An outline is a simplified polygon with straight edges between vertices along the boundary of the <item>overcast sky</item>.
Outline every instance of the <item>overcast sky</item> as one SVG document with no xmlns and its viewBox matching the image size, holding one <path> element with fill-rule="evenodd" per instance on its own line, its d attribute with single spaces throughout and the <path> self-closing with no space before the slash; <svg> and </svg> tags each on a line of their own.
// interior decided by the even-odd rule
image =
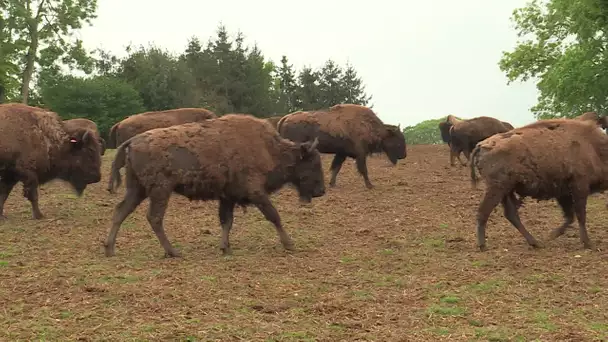
<svg viewBox="0 0 608 342">
<path fill-rule="evenodd" d="M 493 1 L 485 0 L 370 1 L 352 0 L 309 0 L 302 2 L 271 0 L 245 1 L 230 0 L 207 2 L 192 0 L 173 0 L 169 2 L 155 2 L 147 0 L 98 0 L 98 17 L 91 27 L 84 28 L 80 35 L 89 49 L 101 47 L 121 56 L 129 43 L 146 45 L 151 42 L 177 53 L 184 51 L 189 37 L 196 35 L 204 42 L 214 34 L 221 21 L 232 35 L 240 29 L 245 35 L 247 45 L 256 42 L 266 57 L 278 62 L 284 53 L 298 70 L 304 65 L 319 67 L 330 57 L 342 65 L 350 61 L 363 79 L 375 110 L 385 123 L 413 125 L 421 121 L 453 114 L 465 118 L 483 115 L 492 116 L 519 126 L 534 121 L 529 108 L 536 103 L 537 92 L 533 83 L 506 85 L 506 78 L 497 66 L 502 50 L 512 50 L 518 37 L 509 18 L 514 8 L 524 6 L 527 0 Z"/>
</svg>

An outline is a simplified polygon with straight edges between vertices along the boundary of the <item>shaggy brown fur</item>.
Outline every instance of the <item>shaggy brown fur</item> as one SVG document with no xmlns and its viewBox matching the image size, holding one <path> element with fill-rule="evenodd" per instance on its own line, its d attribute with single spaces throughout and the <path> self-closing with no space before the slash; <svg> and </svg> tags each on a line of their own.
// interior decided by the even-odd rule
<svg viewBox="0 0 608 342">
<path fill-rule="evenodd" d="M 38 199 L 38 186 L 57 178 L 69 182 L 80 197 L 88 184 L 99 182 L 101 178 L 101 161 L 100 152 L 101 146 L 91 130 L 84 128 L 67 128 L 56 113 L 18 103 L 0 104 L 0 217 L 4 217 L 3 209 L 5 202 L 14 186 L 19 181 L 23 182 L 24 195 L 32 204 L 32 216 L 36 219 L 41 219 L 43 215 L 39 208 Z"/>
<path fill-rule="evenodd" d="M 120 168 L 126 165 L 126 194 L 123 200 L 116 206 L 112 221 L 112 227 L 106 242 L 106 256 L 113 256 L 116 236 L 122 222 L 145 198 L 150 197 L 148 220 L 168 256 L 179 256 L 179 252 L 172 247 L 164 232 L 162 223 L 170 196 L 174 192 L 193 200 L 219 200 L 219 213 L 222 230 L 221 248 L 225 254 L 231 253 L 228 235 L 232 226 L 234 206 L 254 204 L 264 214 L 265 218 L 274 224 L 281 241 L 286 249 L 292 249 L 292 241 L 283 228 L 279 215 L 269 198 L 269 194 L 278 190 L 286 183 L 292 183 L 297 189 L 302 201 L 310 202 L 312 198 L 324 195 L 325 191 L 323 173 L 320 155 L 316 148 L 318 141 L 299 144 L 281 137 L 271 124 L 264 120 L 241 114 L 228 114 L 216 119 L 151 130 L 135 136 L 118 147 L 109 183 L 110 188 L 120 185 Z"/>
<path fill-rule="evenodd" d="M 464 153 L 465 157 L 469 161 L 471 152 L 477 143 L 497 133 L 506 132 L 514 128 L 509 124 L 491 117 L 483 116 L 465 120 L 460 120 L 449 114 L 445 122 L 446 124 L 439 127 L 441 131 L 443 140 L 448 143 L 450 150 L 450 165 L 455 166 L 454 160 L 457 156 L 463 166 L 467 164 L 460 160 L 460 153 Z"/>
<path fill-rule="evenodd" d="M 97 139 L 98 139 L 101 145 L 101 155 L 104 155 L 106 147 L 105 139 L 103 139 L 99 133 L 98 127 L 97 127 L 96 123 L 92 121 L 85 118 L 76 118 L 74 119 L 64 120 L 64 125 L 68 131 L 69 130 L 88 129 L 92 131 Z"/>
<path fill-rule="evenodd" d="M 276 130 L 279 121 L 284 117 L 282 116 L 274 116 L 266 118 L 266 119 Z"/>
<path fill-rule="evenodd" d="M 390 125 L 385 125 L 369 107 L 351 104 L 342 104 L 333 106 L 326 110 L 306 112 L 301 111 L 292 113 L 285 116 L 279 121 L 277 129 L 283 137 L 296 141 L 304 141 L 319 137 L 319 152 L 335 154 L 331 167 L 332 174 L 329 186 L 335 186 L 337 175 L 347 157 L 355 159 L 358 171 L 363 177 L 367 188 L 373 187 L 368 177 L 366 159 L 369 154 L 384 151 L 388 156 L 393 165 L 406 157 L 406 145 L 405 138 L 399 127 Z"/>
<path fill-rule="evenodd" d="M 524 227 L 519 217 L 517 193 L 521 198 L 530 197 L 540 200 L 556 199 L 563 211 L 565 222 L 551 233 L 551 237 L 555 238 L 562 235 L 573 222 L 576 214 L 579 224 L 581 242 L 587 248 L 591 247 L 586 228 L 586 204 L 588 195 L 608 189 L 608 137 L 596 128 L 605 120 L 584 120 L 555 119 L 539 121 L 504 133 L 497 134 L 479 143 L 473 151 L 471 162 L 471 177 L 473 188 L 477 182 L 475 167 L 487 184 L 485 195 L 479 207 L 477 217 L 477 242 L 480 249 L 485 251 L 485 231 L 488 219 L 493 209 L 502 201 L 505 217 L 516 227 L 530 245 L 537 247 L 542 246 Z"/>
<path fill-rule="evenodd" d="M 109 138 L 109 146 L 118 146 L 132 137 L 136 135 L 151 129 L 169 127 L 175 125 L 193 122 L 198 122 L 217 117 L 214 113 L 204 108 L 180 108 L 168 110 L 145 112 L 129 116 L 113 126 L 110 131 Z"/>
</svg>

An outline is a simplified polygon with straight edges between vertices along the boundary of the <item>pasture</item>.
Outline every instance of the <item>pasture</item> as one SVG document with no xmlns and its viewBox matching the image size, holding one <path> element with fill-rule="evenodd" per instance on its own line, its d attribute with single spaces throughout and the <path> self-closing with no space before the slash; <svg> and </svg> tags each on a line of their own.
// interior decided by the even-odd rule
<svg viewBox="0 0 608 342">
<path fill-rule="evenodd" d="M 523 222 L 532 234 L 546 244 L 544 249 L 533 250 L 503 216 L 500 205 L 493 213 L 488 224 L 488 252 L 480 253 L 475 246 L 475 214 L 484 189 L 471 190 L 468 168 L 449 167 L 447 145 L 408 146 L 408 157 L 392 168 L 384 155 L 368 159 L 369 176 L 376 189 L 367 190 L 351 159 L 345 162 L 335 187 L 309 205 L 300 206 L 295 191 L 287 187 L 271 197 L 297 250 L 285 253 L 272 226 L 253 206 L 245 213 L 237 206 L 231 240 L 234 255 L 223 257 L 219 249 L 220 230 L 216 202 L 192 202 L 173 195 L 164 224 L 170 240 L 184 254 L 182 259 L 164 259 L 162 248 L 146 220 L 147 200 L 126 220 L 117 237 L 116 256 L 105 258 L 102 244 L 108 232 L 114 205 L 123 198 L 124 183 L 115 196 L 107 193 L 108 172 L 115 150 L 108 150 L 103 159 L 103 180 L 87 189 L 80 200 L 60 182 L 43 185 L 40 194 L 41 209 L 47 217 L 40 221 L 32 221 L 30 205 L 22 196 L 21 184 L 16 186 L 6 204 L 7 221 L 0 223 L 0 340 L 15 341 L 142 341 L 146 340 L 201 341 L 523 341 L 587 341 L 608 339 L 608 263 L 607 259 L 608 219 L 603 196 L 591 196 L 588 207 L 588 230 L 599 251 L 583 250 L 576 225 L 555 241 L 547 241 L 548 232 L 562 222 L 561 213 L 554 201 L 538 203 L 529 199 L 520 211 Z M 328 182 L 331 155 L 323 155 L 325 176 Z"/>
</svg>

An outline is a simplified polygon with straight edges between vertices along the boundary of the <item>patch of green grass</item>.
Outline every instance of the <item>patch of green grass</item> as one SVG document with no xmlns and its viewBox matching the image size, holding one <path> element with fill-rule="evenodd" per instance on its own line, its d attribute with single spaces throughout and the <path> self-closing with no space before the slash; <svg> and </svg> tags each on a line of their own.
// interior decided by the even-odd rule
<svg viewBox="0 0 608 342">
<path fill-rule="evenodd" d="M 373 295 L 369 292 L 364 290 L 354 290 L 356 291 L 352 291 L 352 296 L 355 298 L 360 300 L 364 300 L 373 299 Z"/>
<path fill-rule="evenodd" d="M 501 342 L 512 341 L 511 336 L 512 335 L 506 328 L 500 327 L 491 327 L 487 328 L 475 328 L 475 337 L 478 339 L 483 339 L 488 341 L 497 342 Z M 514 340 L 519 341 L 517 338 Z"/>
<path fill-rule="evenodd" d="M 556 325 L 551 322 L 549 316 L 546 312 L 541 311 L 534 313 L 534 322 L 539 326 L 545 330 L 550 331 L 554 331 L 557 329 Z"/>
<path fill-rule="evenodd" d="M 459 302 L 460 302 L 460 298 L 456 296 L 445 296 L 440 299 L 440 301 L 443 303 L 451 304 L 455 304 Z"/>
<path fill-rule="evenodd" d="M 466 308 L 457 306 L 445 306 L 433 305 L 426 310 L 430 314 L 436 314 L 444 316 L 460 316 L 465 315 L 467 311 Z"/>
<path fill-rule="evenodd" d="M 0 260 L 0 267 L 4 267 L 8 266 L 9 262 L 8 264 L 8 261 L 4 260 Z"/>
<path fill-rule="evenodd" d="M 428 247 L 435 248 L 441 248 L 445 247 L 445 240 L 443 239 L 429 238 L 423 240 L 423 244 Z"/>
<path fill-rule="evenodd" d="M 496 279 L 490 279 L 490 280 L 473 284 L 469 286 L 471 290 L 478 292 L 489 293 L 489 292 L 493 292 L 499 289 L 504 285 L 504 281 Z"/>
<path fill-rule="evenodd" d="M 594 286 L 589 289 L 590 294 L 591 293 L 596 294 L 602 292 L 602 287 L 598 286 Z"/>
<path fill-rule="evenodd" d="M 316 341 L 314 337 L 307 332 L 303 331 L 298 331 L 294 332 L 286 332 L 281 334 L 281 340 L 294 341 L 311 342 Z"/>
<path fill-rule="evenodd" d="M 212 276 L 201 276 L 200 279 L 203 280 L 211 282 L 215 282 L 217 279 L 216 277 Z"/>
<path fill-rule="evenodd" d="M 348 256 L 343 256 L 345 257 L 341 257 L 339 261 L 341 263 L 350 263 L 356 260 L 354 257 Z"/>
<path fill-rule="evenodd" d="M 390 249 L 384 249 L 379 252 L 383 255 L 391 255 L 395 254 L 394 250 Z"/>
<path fill-rule="evenodd" d="M 490 265 L 488 264 L 490 263 L 484 260 L 474 260 L 476 261 L 472 261 L 471 264 L 474 267 L 482 267 Z"/>
<path fill-rule="evenodd" d="M 442 229 L 446 229 L 450 227 L 449 226 L 447 223 L 443 223 L 438 226 Z"/>
<path fill-rule="evenodd" d="M 439 327 L 431 329 L 431 332 L 437 335 L 442 336 L 446 336 L 450 334 L 450 330 L 448 328 L 444 327 Z"/>
</svg>

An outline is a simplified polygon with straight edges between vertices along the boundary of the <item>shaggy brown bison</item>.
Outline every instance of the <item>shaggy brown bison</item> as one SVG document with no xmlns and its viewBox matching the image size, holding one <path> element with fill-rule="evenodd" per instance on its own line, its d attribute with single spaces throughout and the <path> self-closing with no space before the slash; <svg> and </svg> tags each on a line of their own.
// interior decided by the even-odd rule
<svg viewBox="0 0 608 342">
<path fill-rule="evenodd" d="M 99 132 L 97 125 L 92 121 L 85 118 L 76 118 L 74 119 L 64 120 L 64 125 L 67 130 L 74 131 L 80 129 L 88 129 L 94 132 L 95 136 L 99 141 L 101 145 L 101 155 L 104 155 L 106 147 L 105 139 L 102 138 Z"/>
<path fill-rule="evenodd" d="M 318 138 L 320 143 L 318 148 L 321 153 L 335 154 L 330 168 L 332 172 L 329 186 L 335 186 L 336 178 L 343 164 L 347 157 L 355 159 L 358 172 L 363 176 L 367 188 L 372 188 L 373 186 L 368 177 L 366 159 L 368 155 L 384 151 L 393 165 L 406 157 L 406 144 L 404 135 L 397 126 L 385 125 L 369 107 L 351 104 L 339 104 L 325 110 L 306 112 L 296 112 L 286 115 L 279 121 L 277 129 L 282 136 L 293 141 L 300 142 Z"/>
<path fill-rule="evenodd" d="M 475 148 L 471 157 L 471 177 L 473 188 L 477 184 L 476 167 L 486 184 L 486 192 L 477 212 L 477 244 L 481 251 L 485 250 L 485 231 L 488 219 L 494 208 L 501 202 L 507 219 L 524 237 L 529 245 L 537 247 L 542 246 L 522 225 L 518 212 L 522 197 L 531 197 L 540 200 L 556 199 L 563 212 L 565 220 L 561 226 L 553 230 L 551 238 L 561 236 L 574 221 L 575 214 L 579 222 L 580 238 L 585 248 L 591 247 L 586 228 L 586 204 L 588 195 L 608 189 L 608 136 L 596 128 L 601 122 L 594 120 L 553 119 L 540 121 L 503 133 L 497 134 L 479 143 Z M 517 193 L 521 199 L 515 198 Z"/>
<path fill-rule="evenodd" d="M 439 124 L 442 140 L 448 144 L 450 148 L 450 165 L 454 166 L 454 160 L 456 156 L 462 165 L 467 165 L 460 158 L 460 153 L 464 153 L 468 162 L 471 152 L 477 143 L 497 133 L 506 132 L 514 128 L 511 124 L 501 121 L 491 117 L 483 116 L 465 120 L 460 120 L 452 115 L 448 115 L 446 121 Z"/>
<path fill-rule="evenodd" d="M 198 122 L 216 117 L 215 113 L 203 108 L 179 108 L 169 110 L 145 112 L 130 116 L 115 124 L 111 129 L 109 133 L 108 145 L 112 148 L 115 148 L 132 137 L 138 134 L 154 128 L 162 128 L 185 123 L 194 122 Z"/>
<path fill-rule="evenodd" d="M 295 186 L 302 201 L 310 202 L 312 198 L 324 195 L 325 189 L 320 155 L 316 148 L 318 141 L 295 143 L 281 137 L 268 121 L 241 114 L 228 114 L 216 119 L 151 130 L 133 137 L 119 146 L 112 167 L 109 187 L 120 186 L 120 168 L 126 165 L 126 193 L 124 199 L 116 206 L 112 221 L 112 227 L 107 239 L 105 250 L 107 256 L 113 256 L 117 233 L 122 222 L 148 196 L 150 200 L 147 218 L 165 251 L 165 256 L 180 256 L 179 252 L 173 248 L 164 232 L 163 219 L 170 196 L 174 192 L 193 200 L 219 200 L 219 216 L 222 228 L 222 235 L 220 247 L 224 254 L 230 254 L 229 233 L 232 227 L 234 206 L 254 204 L 263 214 L 267 220 L 273 223 L 284 247 L 289 250 L 293 248 L 293 243 L 283 228 L 280 217 L 270 200 L 269 194 L 278 190 L 287 182 Z"/>
<path fill-rule="evenodd" d="M 43 217 L 38 201 L 38 186 L 57 178 L 69 182 L 80 197 L 88 184 L 97 183 L 101 178 L 101 167 L 100 144 L 91 130 L 84 128 L 71 129 L 65 126 L 63 122 L 56 113 L 18 103 L 0 104 L 0 216 L 4 217 L 3 209 L 5 202 L 16 183 L 22 181 L 24 190 L 23 195 L 31 202 L 33 219 L 39 219 Z"/>
</svg>

